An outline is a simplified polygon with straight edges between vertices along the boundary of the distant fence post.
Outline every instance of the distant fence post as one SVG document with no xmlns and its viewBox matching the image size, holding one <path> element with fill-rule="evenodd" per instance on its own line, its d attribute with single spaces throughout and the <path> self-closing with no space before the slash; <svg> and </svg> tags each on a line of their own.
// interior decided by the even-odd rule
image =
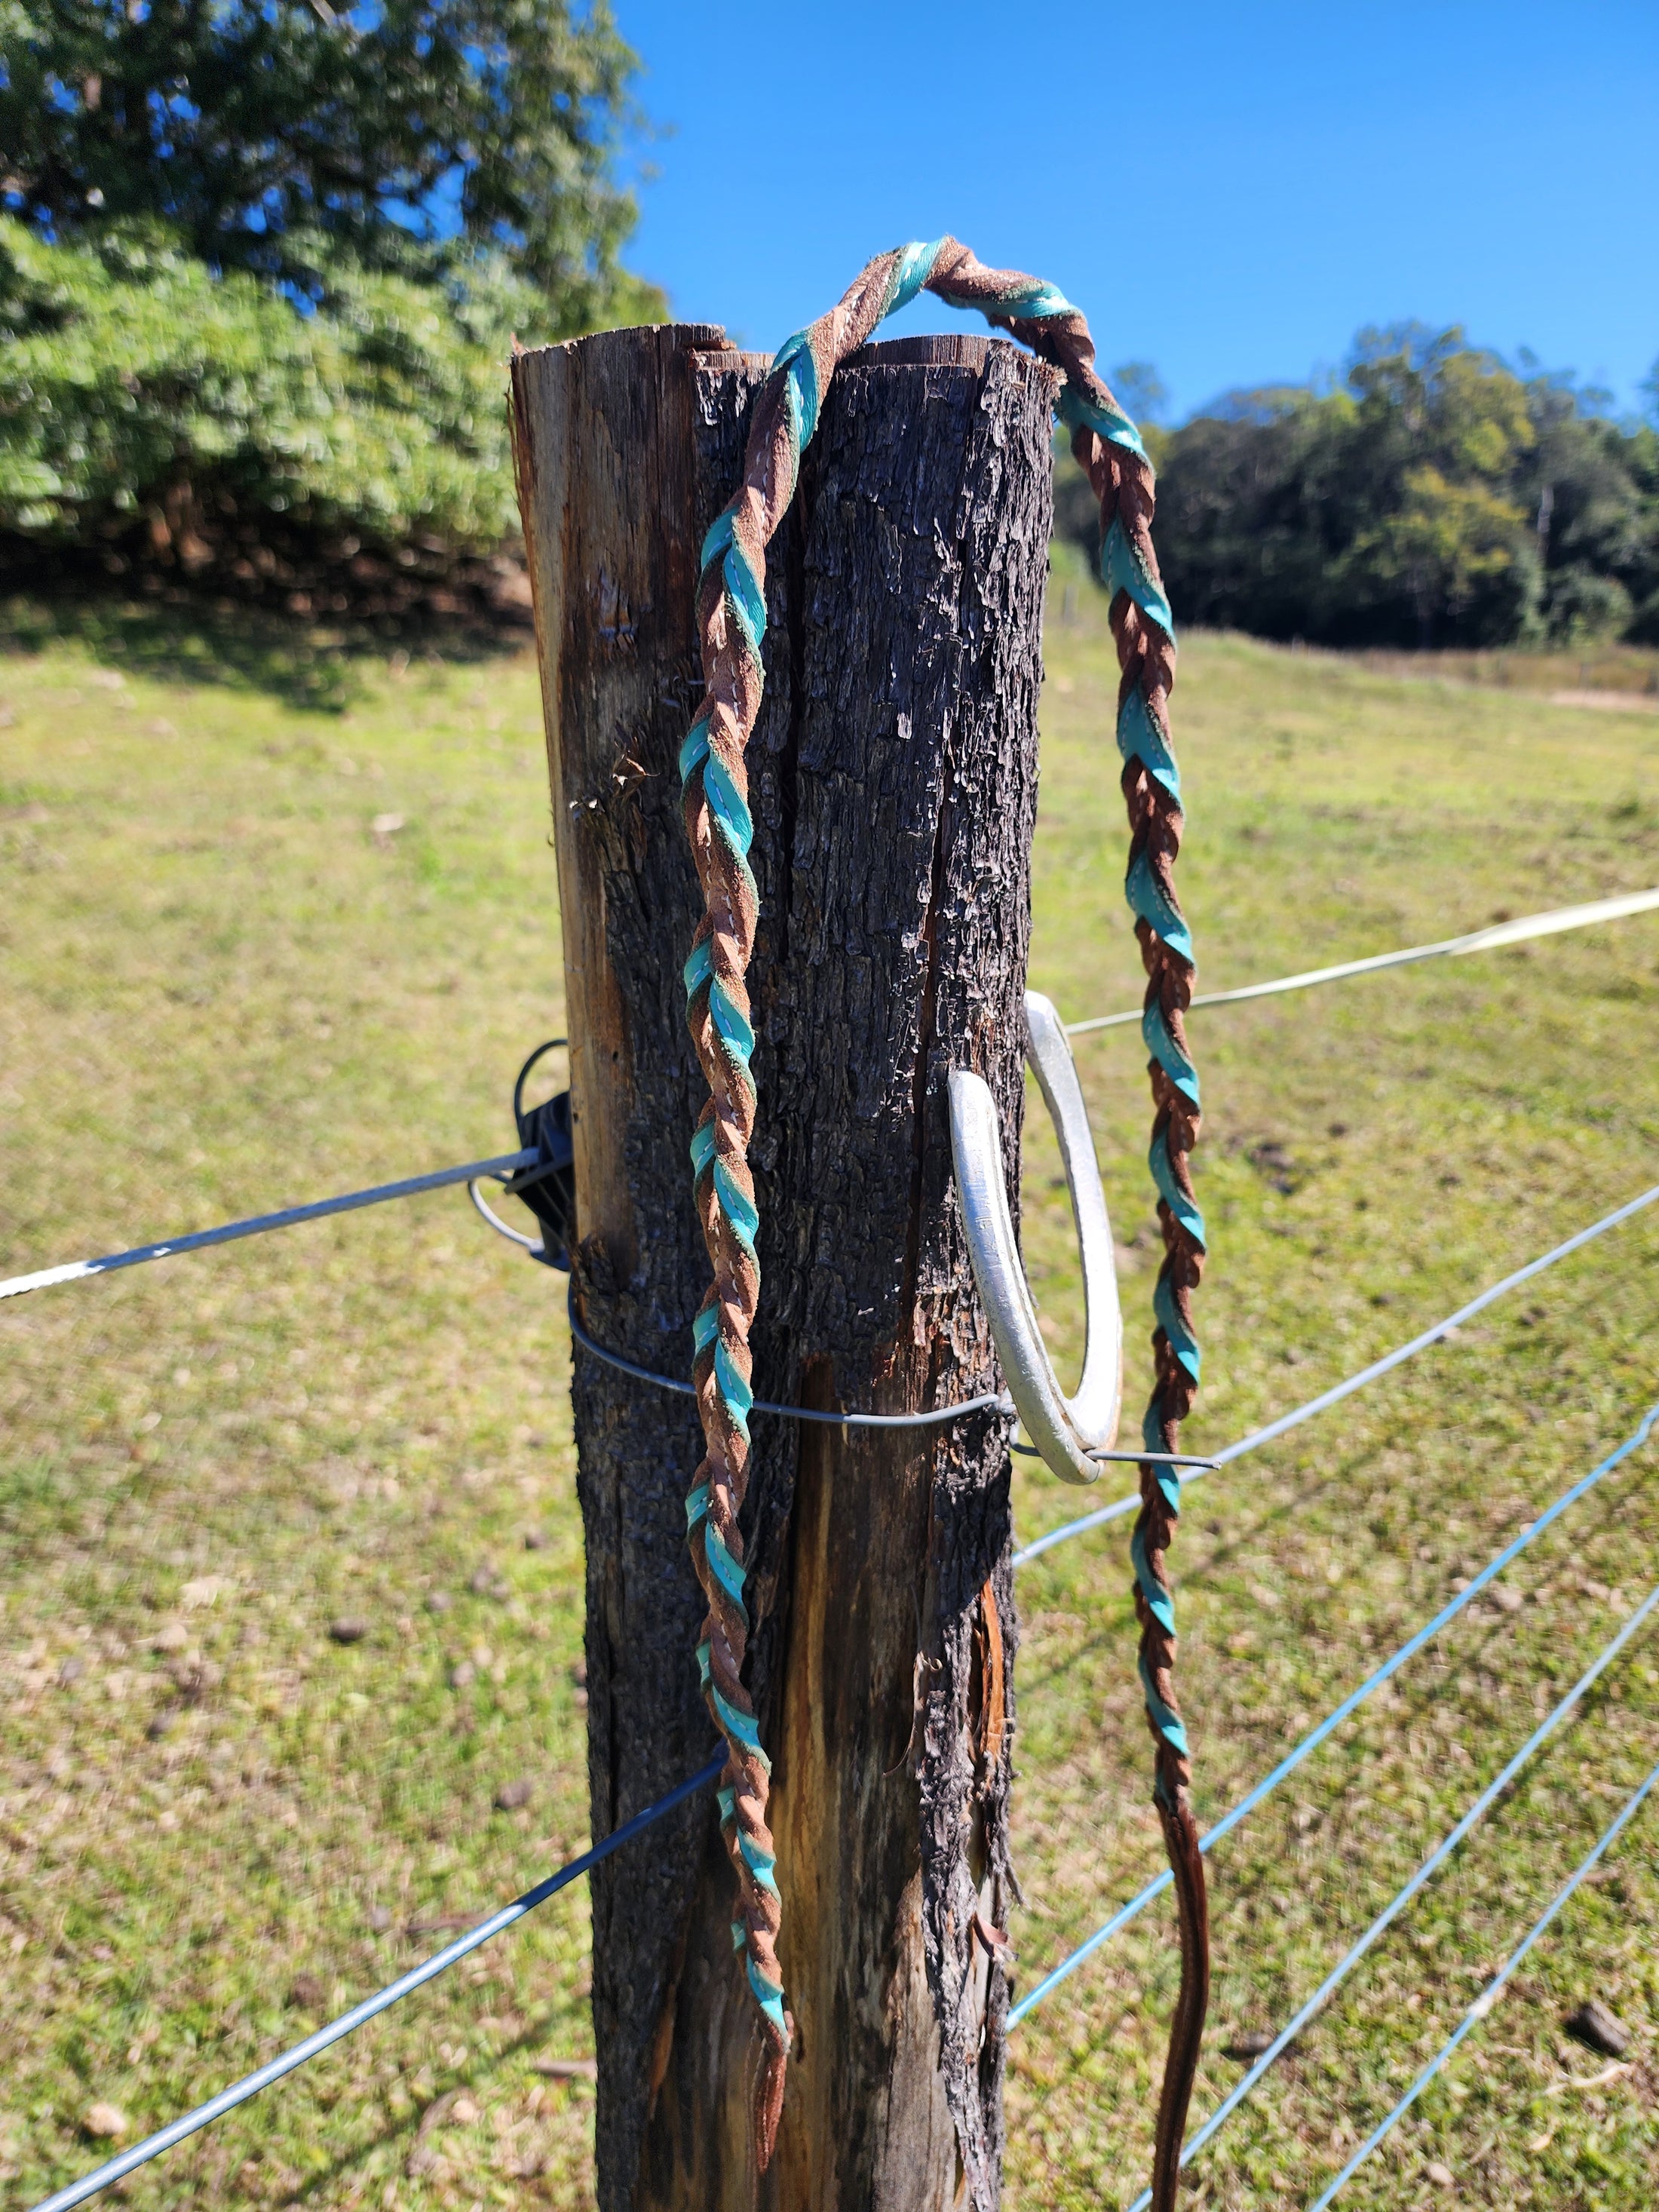
<svg viewBox="0 0 1659 2212">
<path fill-rule="evenodd" d="M 988 1078 L 1017 1164 L 1042 595 L 1049 531 L 1052 372 L 1004 341 L 967 337 L 872 345 L 836 375 L 792 511 L 769 553 L 765 698 L 749 755 L 762 920 L 753 964 L 762 1281 L 755 1390 L 786 1402 L 890 1412 L 939 1405 L 993 1388 L 996 1373 L 952 1196 L 945 1081 L 953 1062 Z M 599 2201 L 605 2212 L 750 2212 L 751 2206 L 945 2212 L 965 2170 L 969 2203 L 989 2208 L 1000 2188 L 1005 1980 L 993 1936 L 1011 1904 L 1006 1843 L 1014 1644 L 1006 1420 L 987 1412 L 898 1434 L 805 1426 L 756 1413 L 749 1542 L 752 1686 L 773 1761 L 783 1970 L 797 2033 L 777 2152 L 757 2193 L 748 2136 L 756 2019 L 730 1942 L 732 1886 L 710 1790 L 592 1878 Z M 578 1213 L 574 1295 L 586 1330 L 637 1363 L 685 1378 L 708 1267 L 691 1200 L 688 1143 L 706 1091 L 685 1027 L 683 969 L 700 902 L 679 808 L 678 749 L 701 688 L 693 602 L 702 537 L 738 480 L 748 409 L 768 363 L 730 349 L 718 330 L 688 325 L 612 332 L 517 356 L 512 371 L 516 450 L 544 696 L 564 942 Z M 575 1351 L 574 1397 L 586 1542 L 592 1828 L 599 1836 L 705 1761 L 714 1742 L 692 1656 L 704 1606 L 687 1557 L 684 1499 L 702 1451 L 695 1408 Z"/>
</svg>

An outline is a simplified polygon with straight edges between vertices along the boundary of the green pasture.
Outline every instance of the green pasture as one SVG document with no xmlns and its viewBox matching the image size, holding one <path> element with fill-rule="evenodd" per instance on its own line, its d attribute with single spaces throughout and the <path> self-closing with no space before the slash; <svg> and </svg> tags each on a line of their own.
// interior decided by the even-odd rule
<svg viewBox="0 0 1659 2212">
<path fill-rule="evenodd" d="M 489 1236 L 453 1192 L 0 1305 L 0 2185 L 20 2209 L 105 2154 L 87 2128 L 94 2104 L 146 2132 L 399 1972 L 586 1840 L 580 1546 L 559 1284 Z M 0 671 L 0 1274 L 507 1148 L 511 1073 L 561 1017 L 559 928 L 534 671 L 527 658 L 370 658 L 112 617 L 70 633 L 21 612 Z M 1208 1116 L 1197 1172 L 1213 1255 L 1199 1304 L 1206 1382 L 1189 1443 L 1218 1448 L 1398 1342 L 1659 1176 L 1659 917 L 1193 1018 Z M 1337 1411 L 1190 1491 L 1174 1559 L 1200 1818 L 1211 1821 L 1457 1585 L 1629 1431 L 1659 1393 L 1659 1206 Z M 1210 988 L 1659 883 L 1659 713 L 1554 702 L 1548 693 L 1199 635 L 1185 647 L 1174 714 L 1191 810 L 1180 879 Z M 1238 2078 L 1229 2037 L 1281 2022 L 1659 1577 L 1659 1441 L 1608 1480 L 1212 1857 L 1216 1988 L 1195 2117 Z M 583 1889 L 125 2187 L 132 2207 L 589 2205 L 592 2085 L 550 2064 L 592 2054 Z M 1643 1637 L 1199 2163 L 1191 2202 L 1234 2211 L 1305 2205 L 1390 2103 L 1659 1754 L 1659 1629 Z M 1355 2209 L 1446 2203 L 1648 2211 L 1659 2194 L 1659 1808 L 1647 1810 L 1432 2093 L 1342 2198 Z M 1121 1521 L 1022 1571 L 1016 1942 L 1027 1988 L 1159 1866 Z M 1162 1905 L 1100 1952 L 1014 2039 L 1007 2203 L 1027 2212 L 1125 2207 L 1142 2185 L 1176 1966 Z M 1073 1019 L 1137 1001 L 1111 716 L 1116 673 L 1098 596 L 1078 587 L 1052 596 L 1032 979 Z M 1121 1250 L 1133 1406 L 1145 1395 L 1154 1258 L 1144 1054 L 1133 1028 L 1078 1041 Z M 1081 1347 L 1068 1215 L 1039 1108 L 1027 1154 L 1026 1250 L 1062 1370 Z M 1566 2039 L 1564 2016 L 1593 1992 L 1632 2031 L 1626 2071 Z M 1096 1501 L 1020 1469 L 1018 1526 L 1030 1537 Z"/>
</svg>

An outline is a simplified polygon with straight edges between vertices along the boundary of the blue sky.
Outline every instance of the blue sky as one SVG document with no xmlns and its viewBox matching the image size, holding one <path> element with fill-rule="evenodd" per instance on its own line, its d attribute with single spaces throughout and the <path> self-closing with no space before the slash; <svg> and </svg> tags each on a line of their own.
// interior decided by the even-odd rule
<svg viewBox="0 0 1659 2212">
<path fill-rule="evenodd" d="M 1295 380 L 1339 368 L 1359 325 L 1411 318 L 1466 325 L 1472 337 L 1511 356 L 1522 346 L 1635 404 L 1659 350 L 1659 3 L 1599 0 L 1294 4 L 1059 8 L 1047 0 L 838 0 L 767 9 L 724 0 L 613 0 L 621 29 L 645 59 L 638 97 L 665 134 L 644 151 L 659 174 L 640 186 L 642 219 L 627 259 L 667 289 L 677 317 L 720 322 L 744 343 L 769 349 L 832 301 L 869 255 L 904 239 L 954 232 L 986 259 L 1048 276 L 1088 313 L 1103 363 L 1151 360 L 1171 392 L 1171 420 L 1228 388 Z M 888 329 L 950 328 L 951 314 L 924 299 Z"/>
</svg>

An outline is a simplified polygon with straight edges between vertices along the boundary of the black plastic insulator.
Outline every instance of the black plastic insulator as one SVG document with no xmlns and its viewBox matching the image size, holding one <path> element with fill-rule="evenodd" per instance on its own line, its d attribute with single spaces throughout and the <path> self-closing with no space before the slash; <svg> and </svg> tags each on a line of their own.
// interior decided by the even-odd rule
<svg viewBox="0 0 1659 2212">
<path fill-rule="evenodd" d="M 555 1039 L 538 1048 L 521 1069 L 514 1093 L 514 1110 L 522 1148 L 536 1150 L 539 1156 L 535 1164 L 515 1171 L 503 1184 L 507 1192 L 520 1199 L 543 1225 L 543 1245 L 532 1256 L 567 1273 L 570 1267 L 570 1249 L 577 1239 L 570 1094 L 566 1091 L 527 1110 L 521 1102 L 526 1079 L 538 1060 L 563 1039 Z"/>
</svg>

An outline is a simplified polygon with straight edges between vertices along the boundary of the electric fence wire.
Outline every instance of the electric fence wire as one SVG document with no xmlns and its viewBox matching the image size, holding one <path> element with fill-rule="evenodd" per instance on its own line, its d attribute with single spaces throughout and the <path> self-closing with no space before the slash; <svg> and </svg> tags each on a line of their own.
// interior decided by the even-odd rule
<svg viewBox="0 0 1659 2212">
<path fill-rule="evenodd" d="M 599 1845 L 379 1994 L 230 2088 L 34 2209 L 34 2212 L 64 2212 L 240 2104 L 423 1984 L 527 1912 L 715 1778 L 723 1762 L 717 1759 L 656 1805 L 643 1811 Z M 1575 1501 L 1644 1441 L 1659 1413 L 1656 1405 L 1632 1437 L 1567 1492 L 1291 1753 L 1287 1758 L 1200 1840 L 1206 1852 L 1237 1825 L 1346 1718 Z M 1054 1988 L 1170 1885 L 1167 1870 L 1133 1898 L 1011 2010 L 1007 2026 L 1012 2030 Z M 1657 1187 L 1486 1293 L 1466 1314 L 1659 1196 Z M 1358 1384 L 1355 1379 L 1243 1443 L 1263 1441 Z M 1067 1533 L 1062 1529 L 1015 1558 L 1017 1565 Z M 1454 1324 L 1447 1322 L 1413 1342 L 1416 1349 Z M 518 1155 L 486 1165 L 509 1168 L 521 1164 Z M 452 1182 L 470 1170 L 447 1171 Z M 1243 1444 L 1224 1456 L 1240 1456 Z"/>
<path fill-rule="evenodd" d="M 1257 1450 L 1370 1384 L 1449 1335 L 1501 1297 L 1659 1200 L 1657 1184 L 1493 1285 L 1463 1306 L 1402 1345 L 1300 1406 L 1219 1451 L 1204 1466 L 1181 1478 L 1184 1487 L 1206 1473 L 1218 1470 Z M 1012 1564 L 1023 1566 L 1063 1542 L 1136 1510 L 1140 1501 L 1138 1492 L 1058 1527 L 1017 1550 Z"/>
<path fill-rule="evenodd" d="M 72 1281 L 98 1276 L 185 1253 L 486 1176 L 499 1176 L 536 1165 L 542 1155 L 532 1147 L 244 1219 L 94 1259 L 73 1261 L 0 1280 L 0 1300 Z"/>
<path fill-rule="evenodd" d="M 643 1809 L 603 1841 L 392 1984 L 227 2089 L 33 2207 L 32 2212 L 67 2212 L 222 2117 L 349 2034 L 495 1936 L 716 1779 L 726 1764 L 723 1752 L 655 1803 Z M 1656 1403 L 1632 1437 L 1564 1495 L 1317 1727 L 1200 1842 L 1206 1853 L 1270 1794 L 1348 1716 L 1588 1490 L 1644 1443 L 1659 1416 Z M 1007 2027 L 1012 2032 L 1047 1995 L 1171 1883 L 1167 1869 L 1041 1982 L 1009 2014 Z M 1459 1826 L 1463 1834 L 1559 1717 L 1559 1709 Z M 1565 1705 L 1578 1696 L 1659 1601 L 1656 1590 Z M 1438 1857 L 1462 1838 L 1455 1830 Z M 1212 2133 L 1224 2112 L 1206 2124 Z"/>
<path fill-rule="evenodd" d="M 1299 1741 L 1285 1757 L 1200 1839 L 1200 1849 L 1206 1854 L 1243 1821 L 1355 1711 L 1482 1593 L 1490 1583 L 1589 1492 L 1644 1445 L 1659 1419 L 1659 1402 L 1650 1407 L 1631 1436 L 1570 1488 L 1495 1556 L 1490 1563 Z M 1012 2032 L 1040 2002 L 1171 1885 L 1168 1870 L 1153 1879 L 1043 1978 L 1008 2014 L 1007 2027 Z"/>
<path fill-rule="evenodd" d="M 34 2207 L 33 2212 L 68 2212 L 307 2062 L 514 1923 L 717 1778 L 723 1755 L 578 1858 L 393 1984 L 203 2105 Z M 538 1151 L 530 1148 L 244 1219 L 125 1251 L 0 1279 L 1 1299 L 487 1176 L 500 1176 L 538 1164 Z M 1237 1003 L 1433 957 L 1486 950 L 1659 908 L 1659 890 L 1543 914 L 1454 939 L 1194 999 L 1194 1006 Z M 1631 1439 L 1568 1492 L 1310 1735 L 1200 1841 L 1206 1852 L 1243 1820 L 1340 1724 L 1552 1522 L 1644 1440 L 1659 1413 L 1656 1406 Z M 1194 1468 L 1182 1480 L 1194 1480 L 1261 1447 L 1438 1341 L 1492 1302 L 1658 1199 L 1658 1185 L 1504 1279 L 1405 1346 Z M 1656 1589 L 1593 1670 L 1527 1744 L 1337 1971 L 1183 2152 L 1183 2162 L 1207 2141 L 1305 2020 L 1471 1826 L 1659 1599 Z M 1657 1767 L 1429 2069 L 1312 2209 L 1321 2212 L 1452 2052 L 1659 1778 Z M 1040 1983 L 1008 2015 L 1009 2029 L 1171 1882 L 1164 1872 Z M 1136 1510 L 1132 1496 L 1044 1535 L 1013 1556 L 1022 1565 L 1068 1538 Z M 665 1381 L 602 1348 L 574 1322 L 573 1332 L 588 1351 L 650 1382 Z M 1139 1009 L 1067 1025 L 1069 1035 L 1084 1034 L 1140 1019 Z M 918 1425 L 917 1416 L 830 1415 L 854 1425 Z M 766 1410 L 812 1418 L 805 1410 L 778 1406 Z M 971 1409 L 939 1409 L 932 1419 Z"/>
<path fill-rule="evenodd" d="M 629 1820 L 602 1841 L 398 1979 L 218 2094 L 34 2206 L 31 2212 L 68 2212 L 222 2117 L 331 2046 L 513 1924 L 716 1780 L 726 1764 L 724 1748 L 694 1775 Z"/>
<path fill-rule="evenodd" d="M 537 1152 L 525 1151 L 251 1218 L 89 1261 L 75 1261 L 0 1280 L 0 1299 L 25 1293 L 397 1198 L 536 1164 Z M 1233 1003 L 1277 994 L 1430 958 L 1487 950 L 1659 909 L 1659 888 L 1517 919 L 1431 945 L 1407 948 L 1225 991 L 1200 994 L 1191 1001 L 1194 1007 Z M 1076 1036 L 1140 1021 L 1144 1010 L 1139 1008 L 1066 1024 L 1067 1035 Z M 522 1240 L 497 1222 L 506 1235 Z"/>
<path fill-rule="evenodd" d="M 539 1156 L 533 1148 L 235 1222 L 88 1261 L 73 1261 L 0 1280 L 0 1300 L 90 1277 L 453 1184 L 508 1173 L 537 1164 Z M 1193 1006 L 1237 1003 L 1431 958 L 1493 949 L 1659 908 L 1659 888 L 1524 917 L 1431 945 L 1407 948 L 1230 990 L 1197 995 Z M 1143 1009 L 1135 1009 L 1066 1024 L 1066 1034 L 1075 1036 L 1141 1021 Z M 514 1242 L 532 1245 L 481 1206 L 486 1218 Z"/>
<path fill-rule="evenodd" d="M 1186 2166 L 1214 2136 L 1299 2033 L 1315 2018 L 1344 1980 L 1463 1841 L 1539 1750 L 1573 1712 L 1587 1692 L 1659 1606 L 1659 1585 L 1656 1588 L 1413 1875 L 1290 2020 L 1182 2150 L 1180 2164 Z M 1129 2207 L 1129 2212 L 1146 2212 L 1152 2199 L 1146 2190 Z"/>
<path fill-rule="evenodd" d="M 1625 918 L 1659 908 L 1659 888 L 1523 917 L 1427 945 L 1405 948 L 1229 990 L 1197 994 L 1190 1001 L 1192 1008 L 1237 1003 L 1272 996 L 1430 959 L 1493 950 L 1547 936 Z M 1067 1035 L 1078 1036 L 1140 1022 L 1143 1009 L 1138 1008 L 1066 1024 Z"/>
<path fill-rule="evenodd" d="M 1643 1781 L 1481 1994 L 1470 2005 L 1455 2031 L 1415 2079 L 1402 2098 L 1372 2132 L 1310 2208 L 1310 2212 L 1324 2212 L 1350 2178 L 1379 2146 L 1477 2025 L 1491 2014 L 1508 1982 L 1589 1874 L 1632 1819 L 1659 1780 L 1657 1764 Z"/>
</svg>

